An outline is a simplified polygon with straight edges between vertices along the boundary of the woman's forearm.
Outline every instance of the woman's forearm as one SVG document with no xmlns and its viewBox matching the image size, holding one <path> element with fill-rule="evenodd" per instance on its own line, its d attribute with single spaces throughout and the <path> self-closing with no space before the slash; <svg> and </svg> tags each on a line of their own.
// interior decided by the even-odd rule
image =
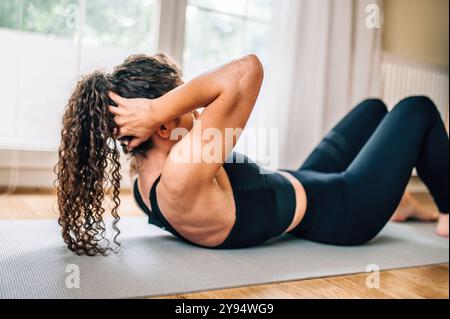
<svg viewBox="0 0 450 319">
<path fill-rule="evenodd" d="M 236 95 L 240 94 L 239 87 L 241 78 L 255 67 L 255 56 L 249 55 L 231 62 L 199 76 L 156 99 L 152 100 L 152 112 L 154 117 L 161 123 L 165 123 L 178 117 L 201 107 L 205 107 L 210 104 L 227 90 L 227 95 L 234 92 Z"/>
</svg>

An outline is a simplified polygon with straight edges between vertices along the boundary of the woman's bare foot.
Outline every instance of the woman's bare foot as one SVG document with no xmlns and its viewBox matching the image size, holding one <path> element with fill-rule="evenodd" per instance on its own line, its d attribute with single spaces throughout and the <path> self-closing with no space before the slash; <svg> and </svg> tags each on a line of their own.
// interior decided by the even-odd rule
<svg viewBox="0 0 450 319">
<path fill-rule="evenodd" d="M 399 222 L 403 222 L 409 219 L 415 219 L 425 221 L 436 221 L 439 217 L 439 213 L 434 211 L 428 210 L 422 205 L 409 193 L 406 191 L 397 209 L 391 218 L 391 221 Z"/>
<path fill-rule="evenodd" d="M 448 238 L 449 236 L 449 215 L 447 214 L 440 214 L 438 224 L 436 229 L 436 233 L 440 236 Z"/>
</svg>

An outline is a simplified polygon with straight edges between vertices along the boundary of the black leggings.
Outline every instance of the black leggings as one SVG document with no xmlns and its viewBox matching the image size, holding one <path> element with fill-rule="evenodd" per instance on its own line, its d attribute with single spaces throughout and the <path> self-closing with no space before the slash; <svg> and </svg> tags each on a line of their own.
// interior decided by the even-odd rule
<svg viewBox="0 0 450 319">
<path fill-rule="evenodd" d="M 430 99 L 423 97 L 412 97 L 402 100 L 390 113 L 380 100 L 373 99 L 364 101 L 349 113 L 324 139 L 297 171 L 289 171 L 301 181 L 306 190 L 308 205 L 305 216 L 299 225 L 289 233 L 293 235 L 319 242 L 338 245 L 356 245 L 365 243 L 377 235 L 389 220 L 399 203 L 409 180 L 414 167 L 416 167 L 418 175 L 427 186 L 441 213 L 449 213 L 449 139 L 437 108 Z"/>
</svg>

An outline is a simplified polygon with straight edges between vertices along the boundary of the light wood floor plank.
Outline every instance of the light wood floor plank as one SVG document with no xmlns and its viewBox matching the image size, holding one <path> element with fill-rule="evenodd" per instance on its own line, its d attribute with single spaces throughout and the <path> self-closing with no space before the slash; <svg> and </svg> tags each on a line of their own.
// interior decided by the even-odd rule
<svg viewBox="0 0 450 319">
<path fill-rule="evenodd" d="M 294 299 L 301 298 L 334 298 L 338 299 L 349 298 L 362 298 L 379 299 L 402 298 L 448 298 L 449 294 L 448 264 L 384 271 L 380 273 L 380 288 L 369 289 L 365 283 L 368 274 L 360 274 L 305 280 L 227 289 L 159 297 L 155 298 L 178 299 L 228 299 L 241 298 L 245 299 L 278 298 Z"/>
</svg>

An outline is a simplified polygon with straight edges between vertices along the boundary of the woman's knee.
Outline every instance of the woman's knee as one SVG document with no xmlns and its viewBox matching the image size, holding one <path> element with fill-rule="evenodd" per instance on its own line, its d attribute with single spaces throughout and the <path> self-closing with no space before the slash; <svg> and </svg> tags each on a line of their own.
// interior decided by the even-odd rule
<svg viewBox="0 0 450 319">
<path fill-rule="evenodd" d="M 409 116 L 416 116 L 423 119 L 430 118 L 430 119 L 434 118 L 439 115 L 439 111 L 434 103 L 429 97 L 425 96 L 412 96 L 404 99 L 398 103 L 394 110 L 397 112 L 401 112 Z"/>
<path fill-rule="evenodd" d="M 386 104 L 383 101 L 379 99 L 373 98 L 369 98 L 371 99 L 367 99 L 360 103 L 360 107 L 363 107 L 365 112 L 369 112 L 374 116 L 384 116 L 388 111 Z"/>
</svg>

